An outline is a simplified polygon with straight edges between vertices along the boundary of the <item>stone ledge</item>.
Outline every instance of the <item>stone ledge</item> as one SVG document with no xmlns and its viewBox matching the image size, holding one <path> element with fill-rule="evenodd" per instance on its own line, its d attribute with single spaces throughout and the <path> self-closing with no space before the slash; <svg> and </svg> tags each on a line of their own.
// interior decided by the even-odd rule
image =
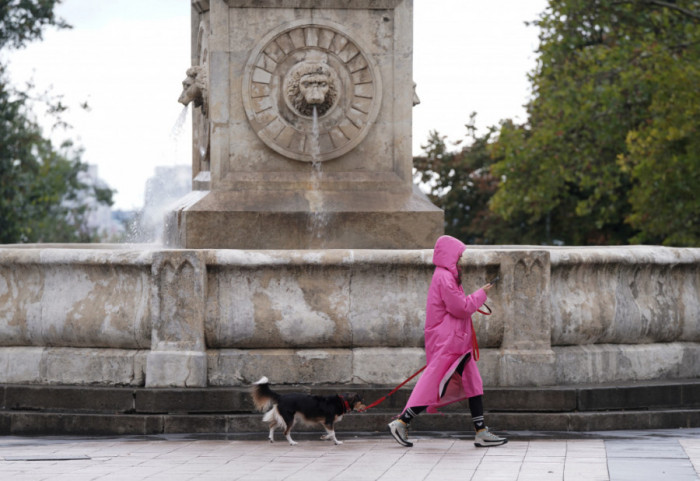
<svg viewBox="0 0 700 481">
<path fill-rule="evenodd" d="M 11 412 L 0 412 L 0 435 L 141 435 L 189 433 L 233 434 L 260 433 L 261 440 L 266 438 L 267 426 L 262 420 L 262 414 L 157 415 L 128 415 L 71 413 L 43 413 L 24 411 Z M 487 423 L 493 430 L 534 431 L 584 431 L 668 429 L 700 427 L 700 409 L 679 409 L 673 410 L 578 413 L 509 413 L 485 412 Z M 423 414 L 415 419 L 411 428 L 413 432 L 441 431 L 446 432 L 472 432 L 470 414 L 462 412 L 439 415 Z M 355 413 L 347 415 L 335 426 L 338 432 L 384 432 L 393 415 L 385 412 L 363 414 Z M 319 427 L 299 425 L 294 432 L 323 432 Z M 279 441 L 281 435 L 278 430 L 277 435 Z"/>
<path fill-rule="evenodd" d="M 402 0 L 300 0 L 225 0 L 229 7 L 244 8 L 297 8 L 320 9 L 318 8 L 333 9 L 394 9 Z"/>
<path fill-rule="evenodd" d="M 168 414 L 192 413 L 197 414 L 217 413 L 228 414 L 253 412 L 253 407 L 249 393 L 249 386 L 192 388 L 152 388 L 81 386 L 26 385 L 0 384 L 0 409 L 7 412 L 22 411 L 71 412 L 77 413 Z M 485 387 L 485 409 L 493 412 L 528 413 L 563 413 L 623 410 L 682 409 L 700 409 L 700 378 L 669 381 L 653 381 L 642 384 L 633 383 L 575 386 L 524 387 L 519 388 Z M 352 384 L 324 384 L 320 385 L 273 385 L 274 390 L 281 393 L 296 392 L 324 395 L 346 392 L 361 392 L 368 404 L 388 394 L 396 386 L 392 385 Z M 411 392 L 411 388 L 402 388 L 375 408 L 376 412 L 395 413 L 403 409 Z M 442 409 L 448 413 L 468 411 L 466 403 L 457 403 Z"/>
</svg>

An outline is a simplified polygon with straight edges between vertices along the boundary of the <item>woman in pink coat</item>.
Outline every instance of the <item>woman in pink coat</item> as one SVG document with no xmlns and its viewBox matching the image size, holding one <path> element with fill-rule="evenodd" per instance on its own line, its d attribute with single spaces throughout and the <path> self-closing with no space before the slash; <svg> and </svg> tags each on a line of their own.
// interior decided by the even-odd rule
<svg viewBox="0 0 700 481">
<path fill-rule="evenodd" d="M 483 391 L 482 381 L 474 356 L 478 351 L 471 316 L 487 300 L 487 291 L 493 286 L 489 283 L 467 297 L 462 287 L 458 262 L 466 247 L 461 241 L 449 236 L 442 236 L 436 241 L 432 260 L 436 267 L 428 292 L 426 310 L 425 334 L 426 368 L 413 390 L 405 408 L 400 417 L 389 424 L 390 433 L 403 446 L 412 447 L 407 435 L 408 426 L 412 418 L 424 411 L 434 413 L 439 407 L 455 402 L 468 399 L 476 434 L 475 445 L 479 447 L 496 446 L 506 443 L 507 439 L 492 434 L 484 424 L 482 399 Z"/>
</svg>

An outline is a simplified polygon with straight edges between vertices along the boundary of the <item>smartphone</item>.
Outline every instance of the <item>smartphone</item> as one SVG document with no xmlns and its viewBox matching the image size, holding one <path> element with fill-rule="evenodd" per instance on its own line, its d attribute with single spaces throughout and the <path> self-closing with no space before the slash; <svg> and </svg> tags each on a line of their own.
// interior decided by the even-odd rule
<svg viewBox="0 0 700 481">
<path fill-rule="evenodd" d="M 494 285 L 500 280 L 500 277 L 498 276 L 489 281 L 489 284 Z"/>
</svg>

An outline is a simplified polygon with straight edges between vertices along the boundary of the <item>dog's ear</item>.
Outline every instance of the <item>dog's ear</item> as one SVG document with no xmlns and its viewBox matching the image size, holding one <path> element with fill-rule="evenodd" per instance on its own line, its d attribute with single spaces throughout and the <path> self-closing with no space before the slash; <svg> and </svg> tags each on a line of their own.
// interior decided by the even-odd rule
<svg viewBox="0 0 700 481">
<path fill-rule="evenodd" d="M 348 393 L 344 396 L 353 410 L 360 410 L 365 408 L 362 396 L 357 393 Z"/>
</svg>

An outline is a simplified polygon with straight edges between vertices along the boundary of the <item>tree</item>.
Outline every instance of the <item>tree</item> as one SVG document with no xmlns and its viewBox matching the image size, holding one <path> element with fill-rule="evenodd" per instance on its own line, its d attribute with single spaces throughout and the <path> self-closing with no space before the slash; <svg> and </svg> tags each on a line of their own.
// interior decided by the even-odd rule
<svg viewBox="0 0 700 481">
<path fill-rule="evenodd" d="M 56 17 L 54 11 L 55 7 L 62 0 L 1 0 L 0 5 L 0 50 L 8 47 L 15 48 L 22 48 L 29 42 L 42 38 L 43 29 L 47 26 L 54 26 L 58 28 L 71 28 L 64 20 Z"/>
<path fill-rule="evenodd" d="M 88 242 L 96 240 L 96 233 L 87 226 L 87 217 L 91 204 L 100 203 L 111 205 L 113 190 L 88 183 L 81 174 L 88 167 L 80 161 L 81 149 L 75 149 L 70 141 L 66 141 L 56 148 L 50 139 L 44 137 L 41 129 L 32 116 L 31 86 L 25 92 L 12 87 L 7 79 L 5 66 L 0 63 L 0 243 L 31 242 Z M 59 0 L 12 0 L 0 2 L 0 50 L 8 48 L 22 48 L 29 41 L 40 39 L 44 26 L 69 27 L 64 21 L 55 17 L 54 8 Z M 50 104 L 49 109 L 61 123 L 60 116 L 67 108 L 58 101 Z"/>
<path fill-rule="evenodd" d="M 422 146 L 426 155 L 413 158 L 416 171 L 416 180 L 429 190 L 431 201 L 444 210 L 446 219 L 445 232 L 470 244 L 500 244 L 532 242 L 534 238 L 528 235 L 525 223 L 507 222 L 490 211 L 488 203 L 499 184 L 498 179 L 491 174 L 491 167 L 495 160 L 488 150 L 497 129 L 492 126 L 484 136 L 477 136 L 475 125 L 476 113 L 472 113 L 467 128 L 467 145 L 461 148 L 462 141 L 458 141 L 453 144 L 459 150 L 448 150 L 445 137 L 435 131 L 431 131 L 426 145 Z"/>
<path fill-rule="evenodd" d="M 700 152 L 699 148 L 700 61 L 700 10 L 698 0 L 550 0 L 548 8 L 535 23 L 541 28 L 538 65 L 530 77 L 534 96 L 527 106 L 528 119 L 524 126 L 503 122 L 497 140 L 489 147 L 496 160 L 492 173 L 502 180 L 491 202 L 492 210 L 507 220 L 518 223 L 523 217 L 534 231 L 539 230 L 544 243 L 559 241 L 569 244 L 621 244 L 631 242 L 663 243 L 669 245 L 700 245 Z"/>
</svg>

